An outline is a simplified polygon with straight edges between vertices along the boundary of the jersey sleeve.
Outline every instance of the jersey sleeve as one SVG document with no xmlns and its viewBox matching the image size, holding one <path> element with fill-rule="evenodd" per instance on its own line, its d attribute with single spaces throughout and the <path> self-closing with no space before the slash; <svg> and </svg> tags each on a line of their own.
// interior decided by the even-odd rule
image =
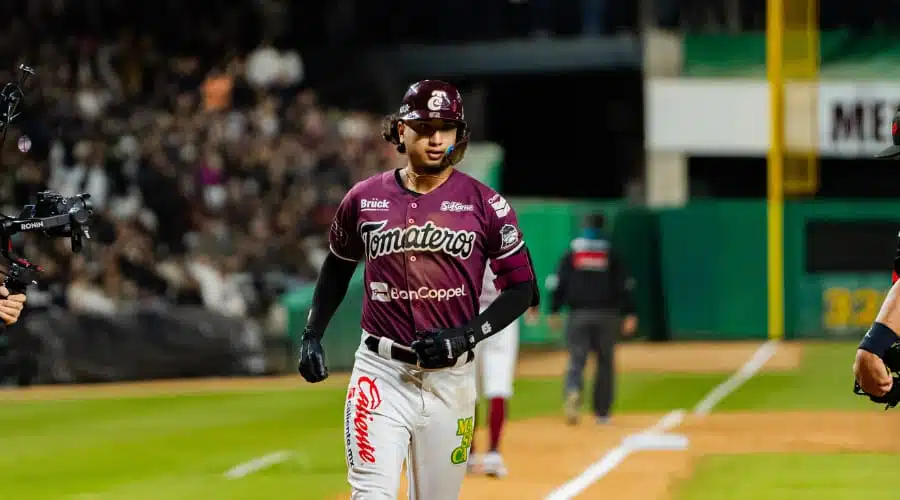
<svg viewBox="0 0 900 500">
<path fill-rule="evenodd" d="M 333 254 L 342 259 L 355 262 L 362 260 L 364 256 L 364 245 L 357 229 L 358 215 L 357 209 L 358 205 L 355 201 L 355 190 L 351 189 L 342 200 L 335 213 L 329 233 L 329 248 Z"/>
<path fill-rule="evenodd" d="M 535 274 L 515 212 L 504 197 L 493 192 L 487 200 L 486 207 L 488 220 L 487 235 L 487 255 L 489 259 L 491 269 L 495 275 L 494 284 L 501 293 L 505 288 L 522 283 L 535 282 Z"/>
</svg>

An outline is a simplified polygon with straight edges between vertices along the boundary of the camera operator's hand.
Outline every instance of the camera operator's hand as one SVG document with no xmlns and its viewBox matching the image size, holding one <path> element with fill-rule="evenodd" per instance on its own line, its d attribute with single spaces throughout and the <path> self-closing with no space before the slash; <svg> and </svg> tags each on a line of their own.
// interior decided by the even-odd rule
<svg viewBox="0 0 900 500">
<path fill-rule="evenodd" d="M 27 299 L 25 294 L 15 294 L 11 295 L 8 289 L 4 286 L 0 286 L 0 317 L 6 325 L 11 325 L 17 322 Z"/>
</svg>

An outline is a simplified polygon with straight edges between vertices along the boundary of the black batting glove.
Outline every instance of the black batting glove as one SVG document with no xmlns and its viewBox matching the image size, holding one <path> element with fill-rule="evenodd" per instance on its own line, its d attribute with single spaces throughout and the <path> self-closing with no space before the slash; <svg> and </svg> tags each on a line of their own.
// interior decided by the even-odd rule
<svg viewBox="0 0 900 500">
<path fill-rule="evenodd" d="M 470 329 L 459 328 L 435 329 L 416 332 L 417 339 L 411 344 L 411 348 L 416 352 L 420 367 L 429 369 L 446 368 L 454 365 L 459 357 L 471 351 L 477 343 L 474 331 Z"/>
<path fill-rule="evenodd" d="M 316 333 L 307 326 L 301 335 L 299 359 L 298 364 L 298 372 L 307 382 L 314 383 L 322 381 L 328 377 L 328 373 L 325 361 L 324 352 L 320 342 L 321 336 Z"/>
</svg>

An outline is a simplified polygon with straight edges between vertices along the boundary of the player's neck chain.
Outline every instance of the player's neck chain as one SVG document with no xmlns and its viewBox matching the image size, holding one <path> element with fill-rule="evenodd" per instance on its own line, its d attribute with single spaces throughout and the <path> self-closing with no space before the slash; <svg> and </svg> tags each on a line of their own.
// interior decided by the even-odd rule
<svg viewBox="0 0 900 500">
<path fill-rule="evenodd" d="M 449 176 L 449 169 L 441 172 L 432 174 L 428 173 L 415 173 L 411 167 L 408 166 L 403 169 L 404 178 L 405 177 L 408 189 L 424 194 L 435 189 L 443 183 Z M 434 179 L 434 181 L 427 184 L 432 184 L 428 189 L 423 192 L 417 189 L 419 180 Z"/>
</svg>

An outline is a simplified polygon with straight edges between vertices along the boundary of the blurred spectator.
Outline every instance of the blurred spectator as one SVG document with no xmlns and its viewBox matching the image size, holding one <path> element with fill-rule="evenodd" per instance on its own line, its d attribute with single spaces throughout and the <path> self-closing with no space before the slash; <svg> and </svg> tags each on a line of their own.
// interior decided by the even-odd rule
<svg viewBox="0 0 900 500">
<path fill-rule="evenodd" d="M 221 67 L 217 66 L 207 75 L 202 87 L 203 99 L 203 107 L 205 112 L 216 112 L 225 110 L 231 106 L 231 96 L 234 84 L 233 77 Z"/>
<path fill-rule="evenodd" d="M 302 59 L 296 50 L 278 50 L 270 39 L 266 39 L 254 50 L 250 54 L 247 59 L 246 76 L 248 82 L 257 89 L 277 90 L 292 89 L 299 85 L 304 77 L 304 68 Z"/>
<path fill-rule="evenodd" d="M 247 59 L 246 78 L 251 85 L 257 88 L 267 89 L 275 84 L 280 77 L 282 70 L 282 59 L 280 53 L 274 46 L 272 40 L 264 40 L 257 48 L 250 53 Z"/>
</svg>

